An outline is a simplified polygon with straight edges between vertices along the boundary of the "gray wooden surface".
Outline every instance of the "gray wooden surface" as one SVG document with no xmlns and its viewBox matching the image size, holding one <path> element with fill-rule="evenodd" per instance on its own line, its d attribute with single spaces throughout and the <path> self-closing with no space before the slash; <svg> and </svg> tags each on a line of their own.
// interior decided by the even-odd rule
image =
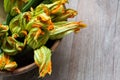
<svg viewBox="0 0 120 80">
<path fill-rule="evenodd" d="M 70 19 L 70 21 L 76 20 L 75 21 L 83 20 L 88 26 L 87 28 L 82 30 L 77 34 L 73 34 L 73 33 L 69 35 L 64 38 L 52 57 L 53 61 L 53 71 L 52 75 L 45 78 L 44 80 L 120 80 L 120 0 L 69 0 L 69 4 L 66 6 L 73 8 L 79 12 L 78 16 L 73 19 Z M 30 75 L 33 75 L 33 76 L 29 76 L 29 75 L 30 74 L 22 75 L 21 77 L 19 76 L 14 77 L 14 78 L 9 78 L 11 77 L 4 78 L 4 80 L 14 80 L 18 78 L 20 79 L 18 80 L 28 80 L 28 79 L 26 78 L 23 79 L 23 77 L 29 77 L 31 78 L 30 80 L 37 80 L 34 78 L 31 77 L 35 77 L 36 74 L 32 73 L 33 71 L 29 72 L 31 73 Z"/>
</svg>

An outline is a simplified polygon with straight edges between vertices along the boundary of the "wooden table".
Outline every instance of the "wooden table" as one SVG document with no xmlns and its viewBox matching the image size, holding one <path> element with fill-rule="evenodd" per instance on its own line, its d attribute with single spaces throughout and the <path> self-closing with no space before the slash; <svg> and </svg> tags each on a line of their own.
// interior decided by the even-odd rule
<svg viewBox="0 0 120 80">
<path fill-rule="evenodd" d="M 43 80 L 120 80 L 120 33 L 120 0 L 69 0 L 69 4 L 66 6 L 73 8 L 79 12 L 78 16 L 73 19 L 69 19 L 72 21 L 73 20 L 77 21 L 82 20 L 89 26 L 87 28 L 82 30 L 77 34 L 73 34 L 73 33 L 65 37 L 62 41 L 60 45 L 55 52 L 52 58 L 53 60 L 53 72 L 51 76 L 49 76 Z M 16 78 L 18 80 L 28 80 L 26 77 L 30 77 L 31 79 L 28 79 L 30 80 L 37 80 L 34 78 L 32 79 L 32 78 L 33 76 L 26 75 L 22 75 L 20 79 L 20 77 L 16 76 L 13 78 Z M 9 77 L 6 79 L 4 78 L 3 80 L 15 80 Z M 23 76 L 25 78 L 23 79 L 22 79 Z"/>
</svg>

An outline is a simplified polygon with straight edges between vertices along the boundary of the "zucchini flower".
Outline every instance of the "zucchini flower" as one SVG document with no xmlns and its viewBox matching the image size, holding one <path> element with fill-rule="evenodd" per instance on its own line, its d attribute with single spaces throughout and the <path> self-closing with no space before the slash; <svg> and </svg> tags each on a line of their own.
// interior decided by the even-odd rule
<svg viewBox="0 0 120 80">
<path fill-rule="evenodd" d="M 52 70 L 51 67 L 52 69 L 51 60 L 51 50 L 44 46 L 42 46 L 42 47 L 34 51 L 34 60 L 36 64 L 39 68 L 40 77 L 44 77 L 47 73 L 50 74 L 51 74 Z"/>
<path fill-rule="evenodd" d="M 50 39 L 54 40 L 55 39 L 60 39 L 64 37 L 66 35 L 72 32 L 75 32 L 81 29 L 82 28 L 86 27 L 86 25 L 84 23 L 80 22 L 74 22 L 60 21 L 62 22 L 58 22 L 54 23 L 54 29 L 50 31 Z"/>
<path fill-rule="evenodd" d="M 26 28 L 27 24 L 31 19 L 33 14 L 30 12 L 24 12 L 26 13 L 21 13 L 12 19 L 9 25 L 11 33 L 13 34 L 16 33 L 20 35 L 22 32 L 23 31 L 25 31 L 25 26 Z"/>
<path fill-rule="evenodd" d="M 21 26 L 22 24 L 19 23 L 23 21 L 21 21 L 22 16 L 21 18 L 22 14 L 17 15 L 19 16 L 14 17 L 11 21 L 9 25 L 10 30 L 12 34 L 16 33 L 19 34 L 22 29 Z"/>
<path fill-rule="evenodd" d="M 15 36 L 9 36 L 5 38 L 4 39 L 3 43 L 1 47 L 2 50 L 5 54 L 10 55 L 15 55 L 23 50 L 23 49 L 25 45 L 25 44 L 21 42 L 16 40 L 16 39 L 18 35 L 13 35 Z M 6 45 L 7 45 L 7 46 L 6 47 Z"/>
<path fill-rule="evenodd" d="M 50 4 L 42 4 L 38 5 L 35 9 L 35 15 L 37 15 L 43 12 L 44 12 L 49 15 L 56 14 L 58 13 L 61 14 L 63 13 L 65 8 L 63 3 L 64 3 L 66 2 L 62 2 L 58 0 L 59 1 L 56 1 Z"/>
<path fill-rule="evenodd" d="M 46 45 L 45 44 L 48 40 L 49 36 L 49 32 L 46 30 L 43 31 L 42 29 L 38 28 L 33 28 L 33 30 L 32 28 L 28 34 L 27 38 L 26 39 L 28 45 L 34 49 L 40 48 L 42 45 Z"/>
<path fill-rule="evenodd" d="M 59 15 L 60 16 L 56 16 L 51 20 L 54 22 L 65 21 L 69 18 L 72 18 L 76 16 L 77 15 L 77 11 L 76 11 L 72 9 L 66 9 L 63 14 Z"/>
<path fill-rule="evenodd" d="M 13 58 L 9 58 L 11 57 L 3 53 L 0 53 L 0 70 L 3 70 L 12 71 L 17 67 L 17 63 L 16 62 L 11 59 Z"/>
<path fill-rule="evenodd" d="M 77 15 L 77 11 L 76 11 L 72 9 L 66 9 L 64 4 L 68 1 L 66 0 L 56 0 L 51 3 L 49 4 L 42 4 L 38 5 L 35 9 L 35 15 L 38 15 L 44 12 L 45 13 L 50 16 L 53 22 L 64 21 L 68 19 L 68 18 L 72 18 Z"/>
<path fill-rule="evenodd" d="M 40 27 L 44 26 L 44 24 L 35 18 L 31 20 L 30 20 L 25 27 L 25 31 L 26 29 L 28 32 L 33 28 L 37 27 L 38 28 L 42 28 Z"/>
<path fill-rule="evenodd" d="M 50 16 L 47 15 L 47 14 L 43 12 L 43 13 L 40 14 L 36 16 L 33 16 L 31 20 L 29 21 L 25 27 L 25 31 L 26 29 L 28 32 L 33 28 L 37 28 L 35 27 L 40 28 L 46 28 L 47 30 L 48 27 L 52 25 L 51 19 Z"/>
</svg>

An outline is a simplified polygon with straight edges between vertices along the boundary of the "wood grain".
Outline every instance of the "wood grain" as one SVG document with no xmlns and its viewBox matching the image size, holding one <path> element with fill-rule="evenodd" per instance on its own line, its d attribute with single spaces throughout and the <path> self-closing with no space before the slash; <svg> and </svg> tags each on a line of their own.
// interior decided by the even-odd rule
<svg viewBox="0 0 120 80">
<path fill-rule="evenodd" d="M 120 80 L 120 36 L 119 38 L 120 32 L 120 0 L 68 0 L 70 1 L 68 5 L 66 6 L 73 8 L 79 12 L 78 16 L 73 19 L 70 19 L 70 21 L 76 20 L 75 21 L 83 20 L 88 26 L 87 28 L 80 31 L 81 32 L 77 34 L 73 34 L 73 33 L 65 37 L 62 41 L 60 45 L 55 52 L 52 58 L 53 60 L 53 72 L 51 76 L 48 76 L 44 79 L 42 80 Z M 37 80 L 36 76 L 38 75 L 35 71 L 37 70 L 33 70 L 28 74 L 24 74 L 20 76 L 14 76 L 14 78 L 9 77 L 2 79 L 5 80 L 15 80 L 16 77 L 16 80 Z"/>
<path fill-rule="evenodd" d="M 120 75 L 120 36 L 119 38 L 120 30 L 120 14 L 119 16 L 120 12 L 120 0 L 119 0 L 118 5 L 118 9 L 116 17 L 116 21 L 115 30 L 114 43 L 113 41 L 114 45 L 113 44 L 114 48 L 114 80 L 119 80 L 120 78 L 119 73 Z"/>
<path fill-rule="evenodd" d="M 79 8 L 80 10 L 82 6 L 83 7 L 78 18 L 82 18 L 83 20 L 87 19 L 87 22 L 88 26 L 87 30 L 83 31 L 81 31 L 82 33 L 75 35 L 74 43 L 73 46 L 74 44 L 73 52 L 80 55 L 78 58 L 79 58 L 79 66 L 77 66 L 78 70 L 78 72 L 76 69 L 76 72 L 77 78 L 74 78 L 74 80 L 114 80 L 114 44 L 113 44 L 115 32 L 116 16 L 117 12 L 118 0 L 114 0 L 114 2 L 111 0 L 80 0 L 80 4 Z M 77 44 L 75 42 L 79 42 L 81 43 Z M 71 64 L 74 65 L 74 63 Z M 76 45 L 76 49 L 75 47 Z M 79 45 L 79 49 L 78 47 Z M 70 74 L 71 76 L 71 73 Z"/>
</svg>

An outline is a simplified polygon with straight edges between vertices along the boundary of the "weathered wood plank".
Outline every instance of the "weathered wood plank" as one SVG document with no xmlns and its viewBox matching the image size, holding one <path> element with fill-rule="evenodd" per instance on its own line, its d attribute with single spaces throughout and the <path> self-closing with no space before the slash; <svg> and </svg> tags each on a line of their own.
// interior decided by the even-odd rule
<svg viewBox="0 0 120 80">
<path fill-rule="evenodd" d="M 118 12 L 116 16 L 117 19 L 115 27 L 116 31 L 115 29 L 114 43 L 114 80 L 120 80 L 120 0 L 119 0 L 118 7 Z"/>
<path fill-rule="evenodd" d="M 79 34 L 74 36 L 73 45 L 71 56 L 71 60 L 69 71 L 69 76 L 68 80 L 114 80 L 114 52 L 114 43 L 113 45 L 115 32 L 116 14 L 117 10 L 118 0 L 80 0 L 79 3 L 78 10 L 80 14 L 79 15 L 77 18 L 79 19 L 86 20 L 87 25 L 88 23 L 88 28 L 84 30 L 81 30 L 81 34 L 80 32 Z M 75 54 L 72 54 L 73 53 Z"/>
</svg>

